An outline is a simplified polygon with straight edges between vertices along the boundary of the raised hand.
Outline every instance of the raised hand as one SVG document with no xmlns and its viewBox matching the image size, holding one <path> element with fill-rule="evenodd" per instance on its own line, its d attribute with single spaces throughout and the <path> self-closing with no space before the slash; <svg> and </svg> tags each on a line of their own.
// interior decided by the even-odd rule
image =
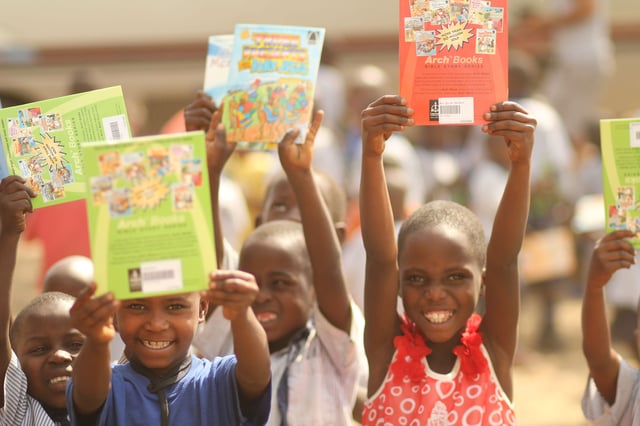
<svg viewBox="0 0 640 426">
<path fill-rule="evenodd" d="M 0 231 L 7 234 L 12 233 L 19 234 L 24 231 L 26 221 L 25 214 L 33 211 L 31 200 L 35 195 L 31 189 L 26 184 L 23 178 L 13 175 L 5 178 L 0 182 Z"/>
<path fill-rule="evenodd" d="M 403 131 L 406 127 L 414 124 L 413 116 L 414 110 L 408 107 L 405 99 L 396 95 L 385 95 L 373 102 L 363 111 L 361 116 L 363 148 L 363 154 L 369 153 L 375 155 L 381 155 L 384 150 L 384 143 L 390 137 L 393 132 Z"/>
<path fill-rule="evenodd" d="M 636 234 L 627 230 L 619 230 L 610 233 L 601 238 L 595 245 L 591 259 L 589 270 L 588 286 L 604 287 L 614 272 L 620 269 L 629 269 L 635 262 L 635 251 L 628 239 L 636 236 Z"/>
<path fill-rule="evenodd" d="M 278 152 L 281 164 L 285 172 L 308 170 L 311 168 L 315 138 L 321 125 L 324 116 L 324 112 L 320 110 L 315 113 L 306 135 L 305 140 L 302 144 L 296 144 L 295 141 L 299 133 L 298 129 L 292 129 L 286 132 L 278 147 Z"/>
<path fill-rule="evenodd" d="M 217 109 L 211 97 L 202 91 L 198 91 L 194 100 L 184 108 L 184 112 L 183 112 L 185 123 L 185 127 L 187 131 L 192 131 L 199 130 L 208 131 L 212 115 Z"/>
<path fill-rule="evenodd" d="M 113 318 L 119 306 L 120 302 L 115 300 L 112 293 L 107 293 L 98 297 L 93 297 L 96 290 L 96 286 L 95 283 L 85 289 L 78 297 L 70 310 L 71 324 L 77 329 L 86 336 L 87 340 L 91 340 L 97 343 L 107 343 L 111 341 L 116 333 L 113 321 Z"/>
<path fill-rule="evenodd" d="M 206 135 L 206 146 L 207 162 L 210 175 L 216 176 L 220 176 L 225 164 L 232 154 L 235 148 L 235 143 L 228 143 L 226 139 L 226 132 L 221 124 L 222 114 L 222 107 L 212 113 L 210 117 L 209 126 Z"/>
<path fill-rule="evenodd" d="M 512 164 L 520 162 L 527 162 L 530 160 L 534 139 L 534 133 L 537 123 L 536 119 L 532 116 L 521 106 L 514 102 L 506 101 L 491 106 L 491 111 L 484 114 L 484 118 L 490 122 L 482 126 L 482 131 L 494 136 L 502 136 L 504 139 L 509 151 L 509 156 Z"/>
<path fill-rule="evenodd" d="M 210 280 L 209 290 L 202 292 L 201 296 L 207 299 L 215 305 L 221 305 L 223 310 L 223 316 L 230 321 L 244 316 L 254 302 L 258 294 L 259 290 L 253 275 L 249 273 L 235 270 L 231 271 L 219 270 L 211 274 Z"/>
</svg>

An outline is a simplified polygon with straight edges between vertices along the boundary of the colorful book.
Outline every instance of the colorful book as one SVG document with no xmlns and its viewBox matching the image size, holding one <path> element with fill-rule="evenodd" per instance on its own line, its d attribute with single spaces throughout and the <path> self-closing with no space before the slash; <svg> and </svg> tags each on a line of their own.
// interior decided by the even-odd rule
<svg viewBox="0 0 640 426">
<path fill-rule="evenodd" d="M 399 67 L 400 93 L 415 111 L 414 118 L 417 125 L 478 125 L 486 122 L 482 117 L 492 104 L 508 99 L 508 52 L 507 0 L 480 1 L 476 0 L 400 0 Z"/>
<path fill-rule="evenodd" d="M 620 229 L 627 229 L 636 233 L 636 237 L 631 240 L 635 248 L 640 248 L 640 166 L 640 118 L 628 118 L 624 119 L 600 119 L 603 186 L 603 194 L 605 213 L 605 225 L 607 233 Z"/>
<path fill-rule="evenodd" d="M 175 134 L 141 137 L 113 143 L 100 142 L 83 144 L 82 148 L 89 185 L 86 192 L 91 251 L 99 293 L 110 291 L 119 299 L 123 299 L 197 291 L 208 287 L 208 275 L 215 269 L 216 261 L 204 133 L 199 131 Z"/>
<path fill-rule="evenodd" d="M 234 37 L 232 33 L 225 35 L 214 35 L 209 37 L 208 42 L 208 47 L 205 70 L 204 87 L 204 91 L 211 96 L 217 105 L 220 105 L 222 99 L 226 92 L 230 67 L 230 63 Z"/>
<path fill-rule="evenodd" d="M 37 196 L 32 202 L 35 208 L 58 204 L 85 198 L 86 182 L 80 144 L 92 141 L 113 141 L 130 137 L 130 129 L 122 90 L 120 86 L 107 88 L 0 109 L 0 138 L 2 145 L 0 152 L 0 178 L 11 174 L 22 176 Z"/>
<path fill-rule="evenodd" d="M 272 143 L 280 141 L 289 128 L 299 128 L 301 132 L 300 142 L 310 122 L 313 106 L 313 100 L 325 32 L 324 28 L 240 24 L 235 27 L 228 80 L 227 91 L 222 101 L 224 106 L 223 118 L 228 140 L 234 142 L 257 142 Z"/>
</svg>

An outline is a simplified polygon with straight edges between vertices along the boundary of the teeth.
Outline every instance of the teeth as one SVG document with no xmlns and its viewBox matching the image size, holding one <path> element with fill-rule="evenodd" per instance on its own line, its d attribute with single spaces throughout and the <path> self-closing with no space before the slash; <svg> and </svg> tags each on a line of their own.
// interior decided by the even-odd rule
<svg viewBox="0 0 640 426">
<path fill-rule="evenodd" d="M 55 377 L 49 380 L 50 385 L 51 384 L 55 384 L 65 382 L 65 383 L 71 378 L 68 376 L 58 376 L 60 377 Z"/>
<path fill-rule="evenodd" d="M 432 323 L 439 324 L 445 322 L 451 318 L 454 312 L 450 311 L 433 311 L 431 312 L 425 313 L 424 315 L 427 320 Z"/>
<path fill-rule="evenodd" d="M 169 341 L 157 341 L 143 340 L 143 343 L 145 347 L 152 349 L 163 349 L 169 346 L 172 343 Z"/>
<path fill-rule="evenodd" d="M 256 317 L 260 323 L 264 323 L 272 321 L 276 318 L 276 314 L 272 312 L 263 312 L 265 313 L 260 313 L 256 314 Z"/>
</svg>

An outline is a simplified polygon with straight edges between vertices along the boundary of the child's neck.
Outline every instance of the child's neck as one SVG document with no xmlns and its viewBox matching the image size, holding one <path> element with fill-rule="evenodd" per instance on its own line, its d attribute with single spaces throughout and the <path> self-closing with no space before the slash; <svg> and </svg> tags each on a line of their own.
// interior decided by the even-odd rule
<svg viewBox="0 0 640 426">
<path fill-rule="evenodd" d="M 431 348 L 431 352 L 427 357 L 429 368 L 436 373 L 443 374 L 449 373 L 453 368 L 458 357 L 454 354 L 453 350 L 460 342 L 459 335 L 457 337 L 446 342 L 440 343 L 428 342 L 427 345 Z"/>
</svg>

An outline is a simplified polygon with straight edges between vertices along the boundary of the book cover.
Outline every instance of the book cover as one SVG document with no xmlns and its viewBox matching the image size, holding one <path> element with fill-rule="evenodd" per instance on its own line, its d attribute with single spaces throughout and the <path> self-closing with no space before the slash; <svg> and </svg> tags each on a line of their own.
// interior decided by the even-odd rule
<svg viewBox="0 0 640 426">
<path fill-rule="evenodd" d="M 417 125 L 478 125 L 484 123 L 482 115 L 489 110 L 490 105 L 508 99 L 508 49 L 507 0 L 400 0 L 399 47 L 399 67 L 400 93 L 415 111 L 414 118 Z"/>
<path fill-rule="evenodd" d="M 89 185 L 86 192 L 90 241 L 98 293 L 113 292 L 116 298 L 123 299 L 197 291 L 208 287 L 208 276 L 216 267 L 214 239 L 204 132 L 199 131 L 175 134 L 141 137 L 113 143 L 87 143 L 82 145 Z"/>
<path fill-rule="evenodd" d="M 600 119 L 603 186 L 603 194 L 605 214 L 605 225 L 607 233 L 620 229 L 627 229 L 636 233 L 636 237 L 631 240 L 635 248 L 640 248 L 640 166 L 640 118 L 628 118 L 624 119 Z"/>
<path fill-rule="evenodd" d="M 214 35 L 209 37 L 208 43 L 203 90 L 210 95 L 217 105 L 220 105 L 222 98 L 226 92 L 230 67 L 230 63 L 234 37 L 232 33 L 225 35 Z"/>
<path fill-rule="evenodd" d="M 34 102 L 18 106 L 0 109 L 0 138 L 2 146 L 0 153 L 0 178 L 10 174 L 22 176 L 38 196 L 32 201 L 34 208 L 58 204 L 85 198 L 86 182 L 80 146 L 82 142 L 99 141 L 113 141 L 130 137 L 130 129 L 122 90 L 120 86 L 116 86 L 97 90 Z"/>
<path fill-rule="evenodd" d="M 314 93 L 325 32 L 324 28 L 239 24 L 235 28 L 228 82 L 228 90 L 223 99 L 224 110 L 222 119 L 225 126 L 228 140 L 234 142 L 257 142 L 270 143 L 279 142 L 287 130 L 295 127 L 300 129 L 301 134 L 298 140 L 302 141 L 308 127 L 312 112 Z"/>
</svg>

